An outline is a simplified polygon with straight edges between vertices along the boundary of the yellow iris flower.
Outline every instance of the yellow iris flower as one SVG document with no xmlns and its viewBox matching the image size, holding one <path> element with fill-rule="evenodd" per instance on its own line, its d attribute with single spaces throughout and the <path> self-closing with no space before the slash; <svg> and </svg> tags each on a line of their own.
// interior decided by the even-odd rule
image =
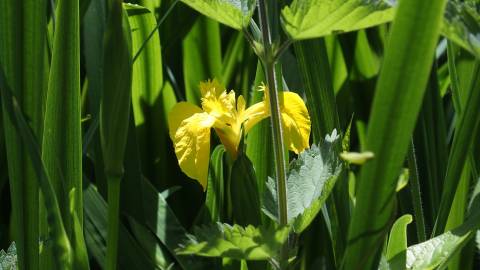
<svg viewBox="0 0 480 270">
<path fill-rule="evenodd" d="M 245 99 L 241 95 L 236 99 L 234 91 L 228 91 L 215 80 L 200 83 L 201 96 L 201 108 L 186 102 L 178 102 L 168 114 L 170 137 L 174 144 L 175 151 L 180 167 L 185 174 L 191 178 L 198 180 L 205 190 L 206 188 L 210 155 L 210 129 L 214 129 L 229 154 L 235 159 L 242 134 L 242 126 L 246 135 L 255 124 L 270 116 L 268 98 L 268 89 L 264 88 L 264 101 L 255 104 L 247 109 Z M 297 154 L 309 147 L 309 140 L 311 124 L 308 112 L 304 102 L 298 94 L 291 92 L 280 92 L 279 97 L 283 123 L 284 140 L 289 149 Z"/>
</svg>

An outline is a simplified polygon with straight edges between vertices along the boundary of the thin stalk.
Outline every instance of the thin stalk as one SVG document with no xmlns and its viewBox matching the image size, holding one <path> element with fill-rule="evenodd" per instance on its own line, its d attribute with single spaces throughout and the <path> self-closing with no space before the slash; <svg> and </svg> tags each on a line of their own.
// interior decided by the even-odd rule
<svg viewBox="0 0 480 270">
<path fill-rule="evenodd" d="M 271 124 L 276 175 L 277 185 L 277 194 L 278 202 L 279 222 L 281 226 L 286 226 L 288 222 L 287 215 L 286 173 L 286 158 L 284 148 L 284 143 L 282 135 L 282 126 L 280 106 L 278 96 L 277 79 L 275 69 L 276 60 L 272 42 L 271 31 L 267 14 L 267 0 L 260 0 L 258 4 L 260 27 L 263 39 L 264 52 L 260 57 L 262 61 L 265 71 L 268 89 L 268 95 L 270 106 Z M 284 245 L 280 254 L 280 268 L 283 269 L 288 260 L 288 254 L 287 245 Z"/>
<path fill-rule="evenodd" d="M 119 221 L 119 215 L 120 193 L 120 177 L 113 176 L 109 176 L 108 179 L 108 218 L 107 255 L 106 270 L 113 270 L 117 269 L 117 257 L 118 243 Z"/>
</svg>

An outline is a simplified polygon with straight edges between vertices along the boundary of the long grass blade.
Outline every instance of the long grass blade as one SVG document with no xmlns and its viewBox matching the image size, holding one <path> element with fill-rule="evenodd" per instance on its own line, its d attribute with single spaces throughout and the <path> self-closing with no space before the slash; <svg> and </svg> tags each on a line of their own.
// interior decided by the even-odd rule
<svg viewBox="0 0 480 270">
<path fill-rule="evenodd" d="M 31 0 L 21 1 L 9 0 L 0 2 L 0 64 L 4 70 L 7 82 L 18 99 L 19 105 L 29 120 L 34 133 L 38 138 L 42 138 L 45 87 L 47 66 L 46 68 L 46 12 L 47 4 L 46 0 Z M 20 269 L 37 269 L 39 265 L 39 201 L 37 180 L 26 150 L 5 109 L 2 114 L 4 118 L 5 136 L 12 205 L 14 236 L 18 253 L 18 265 Z"/>
<path fill-rule="evenodd" d="M 343 269 L 354 269 L 360 267 L 366 269 L 375 268 L 378 263 L 380 245 L 392 222 L 394 206 L 396 181 L 405 158 L 426 87 L 432 62 L 446 1 L 439 1 L 429 2 L 410 0 L 404 0 L 399 3 L 397 14 L 393 23 L 383 65 L 377 86 L 367 133 L 367 149 L 375 153 L 375 158 L 362 168 L 357 190 L 356 203 L 349 230 L 348 243 L 343 263 Z"/>
</svg>

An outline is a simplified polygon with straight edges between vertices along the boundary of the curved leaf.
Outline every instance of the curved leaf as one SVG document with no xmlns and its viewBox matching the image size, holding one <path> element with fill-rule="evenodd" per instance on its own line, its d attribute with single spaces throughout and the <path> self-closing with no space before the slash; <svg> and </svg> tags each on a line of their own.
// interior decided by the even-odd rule
<svg viewBox="0 0 480 270">
<path fill-rule="evenodd" d="M 286 7 L 282 10 L 282 18 L 283 25 L 287 33 L 294 39 L 298 40 L 325 36 L 333 34 L 353 31 L 374 26 L 388 22 L 392 20 L 394 15 L 394 9 L 390 3 L 384 0 L 372 0 L 368 1 L 364 0 L 294 0 L 290 6 Z"/>
</svg>

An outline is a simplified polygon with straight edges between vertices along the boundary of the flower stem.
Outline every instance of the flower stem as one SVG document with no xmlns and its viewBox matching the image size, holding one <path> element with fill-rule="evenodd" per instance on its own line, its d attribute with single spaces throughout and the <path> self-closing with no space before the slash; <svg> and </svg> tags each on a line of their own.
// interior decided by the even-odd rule
<svg viewBox="0 0 480 270">
<path fill-rule="evenodd" d="M 264 50 L 261 58 L 265 71 L 269 94 L 272 134 L 275 163 L 277 186 L 278 210 L 279 222 L 282 227 L 288 224 L 287 213 L 286 173 L 286 161 L 284 147 L 280 106 L 278 91 L 278 83 L 275 70 L 276 59 L 272 39 L 267 10 L 267 0 L 259 0 L 258 5 L 260 28 L 262 33 Z M 279 260 L 280 268 L 283 270 L 288 260 L 288 250 L 286 244 L 282 249 Z"/>
<path fill-rule="evenodd" d="M 116 177 L 108 177 L 108 218 L 107 245 L 106 270 L 113 270 L 117 269 L 117 257 L 118 243 L 119 221 L 119 215 L 120 193 L 120 178 Z"/>
</svg>

